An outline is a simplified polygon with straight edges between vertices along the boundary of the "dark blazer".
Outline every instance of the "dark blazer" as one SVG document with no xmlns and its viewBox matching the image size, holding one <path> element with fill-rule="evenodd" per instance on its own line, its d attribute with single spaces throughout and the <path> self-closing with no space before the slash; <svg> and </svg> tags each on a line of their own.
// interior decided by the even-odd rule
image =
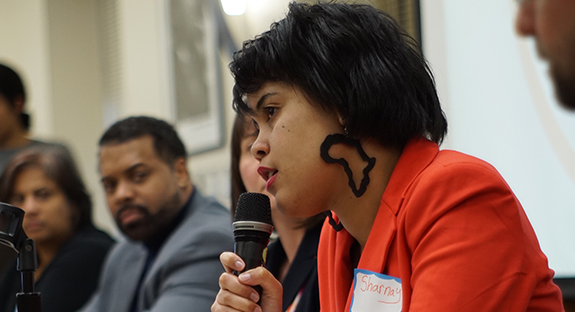
<svg viewBox="0 0 575 312">
<path fill-rule="evenodd" d="M 283 300 L 282 311 L 286 311 L 292 303 L 301 289 L 305 286 L 302 295 L 296 308 L 295 312 L 309 312 L 320 311 L 319 300 L 319 293 L 317 269 L 317 250 L 323 221 L 317 225 L 308 229 L 299 247 L 295 257 L 286 275 L 282 284 L 283 288 Z M 277 277 L 281 268 L 282 263 L 286 260 L 286 255 L 282 245 L 281 238 L 269 245 L 266 267 L 273 275 Z"/>
<path fill-rule="evenodd" d="M 39 279 L 35 284 L 35 291 L 41 292 L 42 312 L 60 312 L 75 311 L 83 305 L 90 297 L 96 288 L 101 268 L 107 253 L 114 242 L 110 236 L 92 226 L 88 226 L 77 233 L 65 243 L 61 247 L 52 261 L 46 268 Z M 21 290 L 20 271 L 18 273 L 15 262 L 8 268 L 0 280 L 0 312 L 14 312 L 16 303 L 16 293 Z"/>
<path fill-rule="evenodd" d="M 219 278 L 224 270 L 218 258 L 223 251 L 233 251 L 233 241 L 229 211 L 213 199 L 202 196 L 196 189 L 183 219 L 163 243 L 153 263 L 143 278 L 136 305 L 137 311 L 209 311 L 219 290 Z M 136 290 L 147 259 L 147 250 L 141 242 L 126 239 L 116 245 L 107 258 L 100 281 L 99 288 L 87 305 L 83 308 L 83 312 L 126 312 L 130 311 Z"/>
</svg>

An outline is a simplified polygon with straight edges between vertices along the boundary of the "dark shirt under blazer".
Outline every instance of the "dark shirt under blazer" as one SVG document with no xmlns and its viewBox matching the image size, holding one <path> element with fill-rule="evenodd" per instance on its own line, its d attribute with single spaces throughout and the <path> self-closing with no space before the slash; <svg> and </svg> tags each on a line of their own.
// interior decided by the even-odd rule
<svg viewBox="0 0 575 312">
<path fill-rule="evenodd" d="M 299 246 L 295 257 L 282 283 L 283 289 L 283 302 L 282 311 L 286 311 L 299 293 L 301 288 L 305 287 L 300 298 L 297 306 L 295 312 L 311 312 L 320 311 L 319 300 L 319 293 L 317 269 L 317 252 L 320 234 L 323 222 L 307 230 L 306 233 Z M 280 238 L 269 245 L 266 267 L 273 275 L 277 277 L 281 268 L 281 264 L 286 260 L 286 255 L 281 242 Z"/>
</svg>

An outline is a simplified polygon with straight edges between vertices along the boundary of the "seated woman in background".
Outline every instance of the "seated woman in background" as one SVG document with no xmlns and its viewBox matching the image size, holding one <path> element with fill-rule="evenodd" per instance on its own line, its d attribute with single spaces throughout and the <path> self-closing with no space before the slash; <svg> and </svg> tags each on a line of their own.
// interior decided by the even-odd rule
<svg viewBox="0 0 575 312">
<path fill-rule="evenodd" d="M 38 268 L 35 272 L 35 290 L 41 293 L 42 312 L 59 311 L 57 312 L 75 311 L 83 305 L 90 297 L 97 285 L 100 269 L 107 252 L 114 243 L 113 239 L 105 233 L 95 228 L 91 218 L 92 202 L 71 156 L 66 149 L 56 146 L 28 149 L 14 156 L 8 164 L 0 180 L 0 200 L 25 210 L 25 214 L 22 225 L 25 232 L 36 244 L 38 259 Z M 20 291 L 20 274 L 13 263 L 0 279 L 0 312 L 14 312 L 16 303 L 16 293 Z"/>
<path fill-rule="evenodd" d="M 319 293 L 317 271 L 317 251 L 322 225 L 326 214 L 321 213 L 309 218 L 290 218 L 278 211 L 273 197 L 265 189 L 266 183 L 257 171 L 259 163 L 251 153 L 251 147 L 255 140 L 258 133 L 252 122 L 245 121 L 236 117 L 233 130 L 231 143 L 232 155 L 232 204 L 231 211 L 233 216 L 238 199 L 241 193 L 248 192 L 264 193 L 270 197 L 272 210 L 272 220 L 275 231 L 278 235 L 278 239 L 269 244 L 266 267 L 283 285 L 283 302 L 282 311 L 319 311 Z"/>
</svg>

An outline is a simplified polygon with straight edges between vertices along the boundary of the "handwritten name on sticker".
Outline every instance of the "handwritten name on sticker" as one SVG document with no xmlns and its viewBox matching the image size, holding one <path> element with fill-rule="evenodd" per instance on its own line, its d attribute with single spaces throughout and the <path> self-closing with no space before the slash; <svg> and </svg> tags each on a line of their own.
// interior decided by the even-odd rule
<svg viewBox="0 0 575 312">
<path fill-rule="evenodd" d="M 379 311 L 384 312 L 400 312 L 402 309 L 402 291 L 400 279 L 382 274 L 359 269 L 355 269 L 354 274 L 354 285 L 353 296 L 350 311 L 355 312 Z"/>
</svg>

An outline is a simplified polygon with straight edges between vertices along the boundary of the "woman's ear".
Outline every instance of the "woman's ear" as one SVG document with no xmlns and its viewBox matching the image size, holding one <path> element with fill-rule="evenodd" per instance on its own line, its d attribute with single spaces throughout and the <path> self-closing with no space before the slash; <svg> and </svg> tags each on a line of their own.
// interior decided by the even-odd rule
<svg viewBox="0 0 575 312">
<path fill-rule="evenodd" d="M 342 117 L 341 113 L 339 113 L 337 114 L 339 122 L 343 129 L 344 128 L 346 127 L 346 122 L 344 118 L 345 117 Z"/>
<path fill-rule="evenodd" d="M 11 104 L 12 108 L 16 115 L 18 115 L 21 113 L 22 113 L 24 106 L 24 100 L 23 96 L 16 96 L 12 102 Z"/>
</svg>

